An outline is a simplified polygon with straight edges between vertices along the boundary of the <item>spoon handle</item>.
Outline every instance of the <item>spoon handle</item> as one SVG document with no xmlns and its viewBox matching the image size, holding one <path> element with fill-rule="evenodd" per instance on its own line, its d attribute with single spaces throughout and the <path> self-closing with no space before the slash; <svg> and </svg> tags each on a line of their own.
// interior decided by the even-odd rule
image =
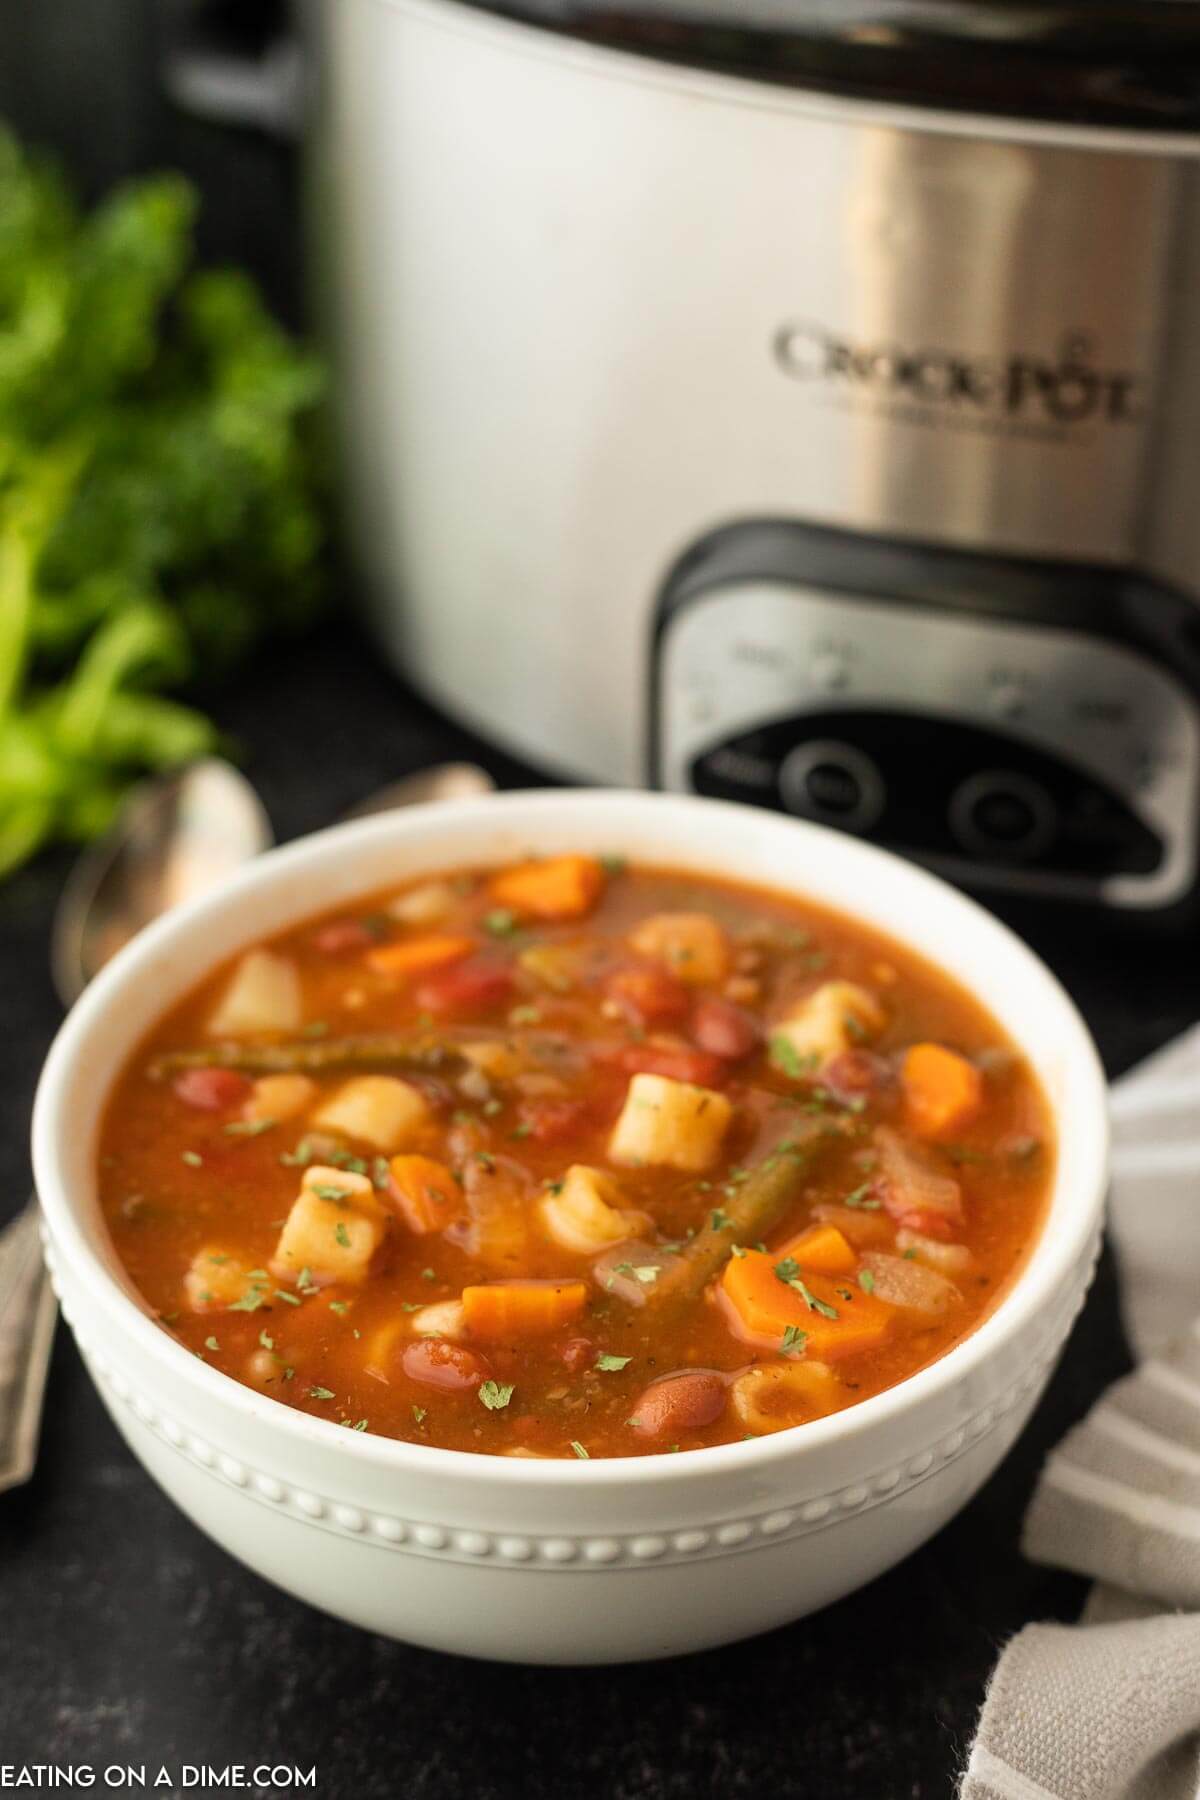
<svg viewBox="0 0 1200 1800">
<path fill-rule="evenodd" d="M 21 1213 L 0 1236 L 0 1492 L 27 1480 L 35 1464 L 38 1429 L 58 1309 L 41 1255 L 39 1239 L 39 1210 L 33 1197 Z"/>
</svg>

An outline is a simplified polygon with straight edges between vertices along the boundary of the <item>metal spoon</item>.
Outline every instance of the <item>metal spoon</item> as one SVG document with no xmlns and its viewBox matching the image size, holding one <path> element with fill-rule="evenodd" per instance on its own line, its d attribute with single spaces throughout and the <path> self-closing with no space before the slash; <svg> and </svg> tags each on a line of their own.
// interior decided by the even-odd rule
<svg viewBox="0 0 1200 1800">
<path fill-rule="evenodd" d="M 52 933 L 51 965 L 56 988 L 68 1009 L 99 969 L 147 923 L 180 902 L 206 891 L 274 842 L 270 823 L 254 789 L 230 764 L 208 758 L 176 773 L 144 783 L 134 790 L 111 831 L 79 858 L 60 895 Z M 25 1481 L 33 1471 L 56 1309 L 38 1247 L 38 1211 L 35 1198 L 0 1236 L 0 1491 Z M 355 806 L 346 816 L 356 817 L 429 801 L 491 791 L 496 785 L 483 769 L 466 763 L 433 767 L 385 786 Z"/>
</svg>

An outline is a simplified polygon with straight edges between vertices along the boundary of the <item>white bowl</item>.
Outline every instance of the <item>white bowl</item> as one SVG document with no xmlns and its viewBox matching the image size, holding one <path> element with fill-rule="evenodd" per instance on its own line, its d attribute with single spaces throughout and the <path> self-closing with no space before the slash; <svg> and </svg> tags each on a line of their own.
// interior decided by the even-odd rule
<svg viewBox="0 0 1200 1800">
<path fill-rule="evenodd" d="M 98 978 L 63 1025 L 43 1072 L 34 1118 L 34 1168 L 47 1226 L 47 1254 L 64 1311 L 107 1408 L 146 1469 L 197 1524 L 267 1579 L 346 1620 L 423 1645 L 507 1660 L 591 1662 L 660 1656 L 729 1641 L 801 1616 L 851 1591 L 904 1557 L 954 1515 L 996 1467 L 1031 1412 L 1084 1298 L 1098 1245 L 1108 1158 L 1105 1083 L 1088 1033 L 1061 987 L 1016 936 L 947 885 L 860 841 L 763 811 L 678 796 L 566 790 L 515 794 L 404 811 L 332 829 L 260 858 L 216 893 L 150 927 Z M 1058 1159 L 1048 1224 L 1019 1279 L 983 1325 L 941 1359 L 884 1393 L 801 1429 L 680 1455 L 571 1462 L 494 1458 L 353 1434 L 275 1402 L 198 1361 L 156 1324 L 117 1263 L 98 1209 L 93 1158 L 107 1084 L 151 1023 L 218 960 L 315 912 L 424 871 L 571 849 L 624 852 L 632 858 L 762 882 L 837 907 L 904 940 L 972 988 L 1022 1047 L 1043 1082 L 1056 1116 Z"/>
</svg>

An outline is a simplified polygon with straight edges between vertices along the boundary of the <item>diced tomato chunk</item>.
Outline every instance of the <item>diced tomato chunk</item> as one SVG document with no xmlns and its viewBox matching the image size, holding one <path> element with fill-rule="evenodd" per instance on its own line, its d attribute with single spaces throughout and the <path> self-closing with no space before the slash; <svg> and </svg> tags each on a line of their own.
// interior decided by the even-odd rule
<svg viewBox="0 0 1200 1800">
<path fill-rule="evenodd" d="M 628 1074 L 648 1073 L 703 1087 L 718 1087 L 728 1078 L 729 1066 L 725 1059 L 700 1050 L 694 1050 L 684 1047 L 660 1046 L 647 1043 L 624 1046 L 616 1060 Z"/>
<path fill-rule="evenodd" d="M 215 1112 L 226 1110 L 243 1102 L 250 1093 L 252 1084 L 245 1076 L 233 1070 L 214 1067 L 190 1069 L 181 1072 L 174 1080 L 173 1091 L 182 1102 L 198 1110 Z"/>
<path fill-rule="evenodd" d="M 593 1110 L 591 1100 L 548 1097 L 523 1101 L 519 1108 L 519 1122 L 524 1129 L 522 1135 L 538 1143 L 551 1144 L 562 1142 L 572 1137 L 590 1121 Z"/>
<path fill-rule="evenodd" d="M 507 1003 L 514 992 L 514 980 L 511 970 L 502 964 L 482 958 L 475 958 L 446 967 L 426 976 L 415 989 L 415 999 L 418 1009 L 440 1015 L 455 1013 L 463 1014 L 488 1011 Z"/>
<path fill-rule="evenodd" d="M 754 1016 L 735 1004 L 718 996 L 708 995 L 698 1001 L 692 1016 L 690 1028 L 693 1039 L 702 1051 L 730 1060 L 740 1060 L 757 1048 L 762 1039 L 762 1028 Z"/>
<path fill-rule="evenodd" d="M 605 983 L 606 992 L 637 1025 L 646 1026 L 668 1023 L 683 1018 L 688 1011 L 690 1000 L 688 989 L 665 969 L 651 965 L 624 967 L 614 972 Z"/>
<path fill-rule="evenodd" d="M 376 941 L 372 932 L 361 920 L 345 918 L 332 921 L 318 928 L 310 938 L 311 945 L 319 954 L 334 957 L 354 955 L 364 950 Z"/>
</svg>

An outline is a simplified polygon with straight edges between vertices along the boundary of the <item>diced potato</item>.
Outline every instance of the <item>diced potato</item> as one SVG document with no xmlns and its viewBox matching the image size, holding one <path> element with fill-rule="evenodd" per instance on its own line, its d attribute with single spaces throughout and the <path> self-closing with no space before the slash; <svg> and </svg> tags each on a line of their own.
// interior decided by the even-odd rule
<svg viewBox="0 0 1200 1800">
<path fill-rule="evenodd" d="M 962 1297 L 957 1287 L 942 1275 L 916 1261 L 881 1252 L 869 1251 L 863 1255 L 863 1267 L 870 1275 L 873 1294 L 888 1305 L 929 1318 L 940 1317 L 961 1301 Z"/>
<path fill-rule="evenodd" d="M 547 1193 L 540 1206 L 542 1220 L 550 1237 L 564 1249 L 586 1255 L 600 1252 L 649 1228 L 651 1221 L 645 1213 L 621 1207 L 621 1191 L 616 1181 L 601 1171 L 582 1165 L 571 1165 L 558 1192 Z"/>
<path fill-rule="evenodd" d="M 383 1238 L 388 1216 L 376 1199 L 370 1181 L 356 1173 L 314 1165 L 304 1172 L 301 1190 L 286 1219 L 269 1269 L 279 1279 L 293 1278 L 306 1268 L 316 1283 L 361 1283 L 367 1276 L 370 1261 Z"/>
<path fill-rule="evenodd" d="M 608 1151 L 612 1161 L 625 1166 L 666 1165 L 688 1172 L 702 1172 L 716 1160 L 733 1111 L 727 1098 L 719 1092 L 650 1073 L 637 1073 L 631 1080 L 623 1109 L 613 1131 Z"/>
<path fill-rule="evenodd" d="M 257 1079 L 242 1111 L 242 1117 L 251 1122 L 268 1120 L 283 1122 L 294 1118 L 305 1112 L 315 1099 L 318 1092 L 317 1084 L 307 1076 L 296 1072 L 264 1076 Z"/>
<path fill-rule="evenodd" d="M 706 913 L 658 913 L 647 918 L 630 934 L 629 943 L 639 955 L 664 963 L 680 982 L 698 985 L 723 981 L 729 972 L 730 954 L 728 940 L 722 927 Z"/>
<path fill-rule="evenodd" d="M 734 1380 L 730 1391 L 733 1408 L 744 1427 L 758 1436 L 793 1427 L 836 1410 L 847 1396 L 831 1367 L 819 1361 L 800 1360 L 786 1364 L 767 1365 L 746 1370 Z"/>
<path fill-rule="evenodd" d="M 206 1245 L 193 1256 L 184 1281 L 187 1302 L 192 1311 L 203 1312 L 226 1309 L 245 1297 L 253 1285 L 249 1276 L 249 1265 L 241 1258 L 212 1245 Z"/>
<path fill-rule="evenodd" d="M 386 909 L 390 917 L 405 925 L 423 927 L 440 923 L 453 911 L 458 902 L 458 896 L 450 883 L 442 881 L 432 881 L 420 885 L 398 896 L 388 904 Z"/>
<path fill-rule="evenodd" d="M 873 995 L 857 984 L 841 980 L 824 983 L 801 1001 L 786 1015 L 771 1027 L 771 1040 L 782 1039 L 804 1066 L 804 1074 L 820 1068 L 865 1038 L 876 1037 L 886 1023 L 885 1014 Z M 773 1060 L 787 1072 L 787 1065 L 776 1055 Z"/>
<path fill-rule="evenodd" d="M 460 1299 L 451 1299 L 431 1304 L 411 1315 L 409 1323 L 412 1331 L 416 1336 L 458 1339 L 466 1333 L 463 1306 Z"/>
<path fill-rule="evenodd" d="M 417 1088 L 399 1078 L 381 1075 L 354 1077 L 339 1087 L 314 1116 L 314 1126 L 369 1143 L 381 1152 L 390 1153 L 412 1142 L 429 1119 L 430 1110 L 424 1097 Z"/>
<path fill-rule="evenodd" d="M 895 1242 L 898 1250 L 940 1274 L 952 1279 L 968 1274 L 974 1266 L 974 1259 L 970 1250 L 963 1244 L 942 1242 L 910 1229 L 902 1228 L 897 1231 Z"/>
<path fill-rule="evenodd" d="M 302 996 L 298 972 L 291 961 L 267 950 L 257 949 L 246 954 L 238 964 L 208 1024 L 209 1033 L 218 1037 L 230 1037 L 263 1032 L 284 1032 L 298 1030 L 302 1016 Z"/>
</svg>

